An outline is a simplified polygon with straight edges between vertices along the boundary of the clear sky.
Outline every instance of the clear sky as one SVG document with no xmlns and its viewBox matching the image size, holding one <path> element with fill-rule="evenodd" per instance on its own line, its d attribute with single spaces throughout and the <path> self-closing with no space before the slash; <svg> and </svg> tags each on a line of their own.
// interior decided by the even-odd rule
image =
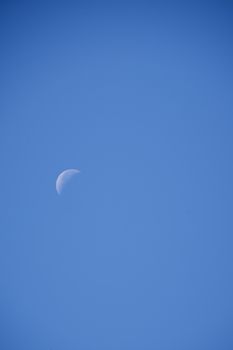
<svg viewBox="0 0 233 350">
<path fill-rule="evenodd" d="M 233 6 L 227 1 L 183 5 L 153 2 L 98 2 L 54 3 L 2 1 L 0 6 L 1 48 L 0 157 L 1 161 L 0 232 L 0 350 L 233 350 L 233 345 L 233 214 Z M 82 172 L 66 184 L 60 197 L 56 192 L 54 183 L 59 173 L 66 168 L 79 168 Z"/>
</svg>

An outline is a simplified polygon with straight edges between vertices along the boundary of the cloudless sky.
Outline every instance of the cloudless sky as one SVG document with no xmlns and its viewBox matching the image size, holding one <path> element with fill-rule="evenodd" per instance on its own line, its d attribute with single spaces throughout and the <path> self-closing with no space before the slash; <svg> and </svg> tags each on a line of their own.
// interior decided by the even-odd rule
<svg viewBox="0 0 233 350">
<path fill-rule="evenodd" d="M 230 1 L 183 5 L 165 2 L 63 2 L 18 2 L 2 1 L 0 6 L 1 48 L 0 157 L 1 161 L 0 230 L 0 350 L 7 350 L 196 350 L 233 350 L 233 236 L 233 156 L 233 7 Z M 82 171 L 65 186 L 62 195 L 56 194 L 55 183 L 58 173 L 67 168 L 78 168 Z"/>
</svg>

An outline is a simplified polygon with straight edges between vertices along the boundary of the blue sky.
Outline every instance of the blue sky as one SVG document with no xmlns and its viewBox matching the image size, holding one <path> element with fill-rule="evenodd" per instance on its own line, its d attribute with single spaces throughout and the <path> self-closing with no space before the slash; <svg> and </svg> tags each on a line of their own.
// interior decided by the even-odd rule
<svg viewBox="0 0 233 350">
<path fill-rule="evenodd" d="M 146 2 L 109 4 L 104 2 L 67 4 L 7 2 L 1 2 L 1 87 L 0 152 L 1 157 L 0 290 L 0 349 L 5 350 L 54 349 L 85 350 L 175 350 L 231 350 L 233 346 L 232 326 L 233 322 L 233 264 L 232 245 L 233 171 L 232 158 L 233 104 L 232 100 L 233 82 L 233 8 L 228 1 L 183 6 Z M 66 185 L 61 196 L 56 195 L 55 184 L 57 175 L 66 168 L 79 168 L 82 172 Z"/>
</svg>

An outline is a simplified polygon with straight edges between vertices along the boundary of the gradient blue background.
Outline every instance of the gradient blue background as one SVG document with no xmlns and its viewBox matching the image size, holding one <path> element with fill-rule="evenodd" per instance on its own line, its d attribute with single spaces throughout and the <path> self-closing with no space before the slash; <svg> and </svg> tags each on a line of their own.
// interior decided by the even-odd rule
<svg viewBox="0 0 233 350">
<path fill-rule="evenodd" d="M 233 215 L 233 161 L 233 8 L 228 1 L 185 5 L 144 2 L 126 3 L 41 3 L 9 2 L 1 2 L 1 95 L 0 146 L 1 167 L 0 224 L 0 350 L 7 350 L 64 350 L 156 350 L 233 350 L 233 345 Z M 55 180 L 60 171 L 70 167 L 81 168 L 81 174 L 68 184 L 60 197 L 55 190 Z"/>
</svg>

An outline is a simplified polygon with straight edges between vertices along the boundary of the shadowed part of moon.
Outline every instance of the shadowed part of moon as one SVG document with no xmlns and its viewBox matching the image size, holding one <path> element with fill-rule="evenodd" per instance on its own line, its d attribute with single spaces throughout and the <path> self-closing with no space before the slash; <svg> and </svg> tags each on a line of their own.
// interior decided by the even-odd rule
<svg viewBox="0 0 233 350">
<path fill-rule="evenodd" d="M 68 170 L 64 170 L 57 178 L 56 183 L 56 190 L 58 194 L 61 194 L 63 188 L 68 181 L 75 175 L 81 172 L 77 169 L 66 169 Z"/>
</svg>

